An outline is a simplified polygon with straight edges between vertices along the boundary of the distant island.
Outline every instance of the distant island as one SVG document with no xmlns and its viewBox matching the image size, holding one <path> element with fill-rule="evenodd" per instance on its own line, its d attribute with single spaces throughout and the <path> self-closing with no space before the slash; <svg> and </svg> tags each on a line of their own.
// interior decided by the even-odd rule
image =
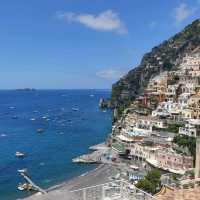
<svg viewBox="0 0 200 200">
<path fill-rule="evenodd" d="M 18 88 L 20 89 L 16 89 L 16 91 L 36 91 L 36 89 L 34 88 Z"/>
</svg>

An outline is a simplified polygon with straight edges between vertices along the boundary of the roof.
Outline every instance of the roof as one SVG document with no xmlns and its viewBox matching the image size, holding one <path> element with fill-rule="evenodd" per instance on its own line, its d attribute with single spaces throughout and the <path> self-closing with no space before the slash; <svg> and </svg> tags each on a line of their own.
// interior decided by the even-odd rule
<svg viewBox="0 0 200 200">
<path fill-rule="evenodd" d="M 129 138 L 123 135 L 119 135 L 117 136 L 120 140 L 128 142 L 132 142 L 135 141 L 131 138 Z"/>
<path fill-rule="evenodd" d="M 162 193 L 154 197 L 156 198 L 153 199 L 158 200 L 200 200 L 200 187 L 196 187 L 198 188 L 182 189 L 177 189 L 173 191 L 174 190 L 166 190 L 163 195 Z"/>
<path fill-rule="evenodd" d="M 196 125 L 200 125 L 200 119 L 190 119 L 187 121 L 191 124 Z"/>
<path fill-rule="evenodd" d="M 120 153 L 124 153 L 125 151 L 125 150 L 122 144 L 117 143 L 113 143 L 112 146 L 113 149 Z"/>
</svg>

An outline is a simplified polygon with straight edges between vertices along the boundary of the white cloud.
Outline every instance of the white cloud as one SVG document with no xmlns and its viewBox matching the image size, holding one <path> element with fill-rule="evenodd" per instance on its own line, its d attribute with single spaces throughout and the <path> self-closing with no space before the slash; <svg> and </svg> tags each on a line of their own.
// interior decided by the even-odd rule
<svg viewBox="0 0 200 200">
<path fill-rule="evenodd" d="M 107 10 L 97 15 L 87 14 L 78 14 L 71 12 L 61 12 L 57 13 L 57 18 L 66 20 L 68 22 L 76 22 L 84 25 L 89 28 L 100 31 L 113 31 L 121 34 L 125 34 L 128 32 L 124 24 L 119 17 L 119 15 L 111 10 Z"/>
<path fill-rule="evenodd" d="M 175 8 L 175 23 L 178 24 L 179 24 L 189 17 L 191 16 L 197 11 L 198 7 L 199 6 L 194 7 L 190 7 L 186 4 L 184 3 L 180 3 L 178 7 Z"/>
<path fill-rule="evenodd" d="M 106 69 L 108 70 L 103 70 L 96 73 L 96 74 L 98 77 L 110 80 L 118 79 L 124 75 L 125 73 L 125 72 L 118 70 L 110 69 Z"/>
</svg>

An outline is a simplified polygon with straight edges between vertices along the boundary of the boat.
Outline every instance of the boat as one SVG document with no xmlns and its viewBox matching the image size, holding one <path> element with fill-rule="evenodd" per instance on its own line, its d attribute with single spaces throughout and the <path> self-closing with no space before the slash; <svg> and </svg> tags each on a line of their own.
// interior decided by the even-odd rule
<svg viewBox="0 0 200 200">
<path fill-rule="evenodd" d="M 15 107 L 14 106 L 10 106 L 9 109 L 15 109 Z"/>
<path fill-rule="evenodd" d="M 27 171 L 27 169 L 25 168 L 23 169 L 18 169 L 17 171 L 20 173 L 26 173 Z"/>
<path fill-rule="evenodd" d="M 79 108 L 73 107 L 72 110 L 75 111 L 79 111 Z"/>
<path fill-rule="evenodd" d="M 30 121 L 35 121 L 36 119 L 35 118 L 31 118 Z"/>
<path fill-rule="evenodd" d="M 94 97 L 93 93 L 92 95 L 91 93 L 90 97 Z"/>
<path fill-rule="evenodd" d="M 22 191 L 27 190 L 33 190 L 33 186 L 31 184 L 25 183 L 21 184 L 23 183 L 19 183 L 18 188 L 17 186 L 18 190 Z"/>
<path fill-rule="evenodd" d="M 42 119 L 47 119 L 47 116 L 42 116 Z"/>
<path fill-rule="evenodd" d="M 44 129 L 40 128 L 38 129 L 37 130 L 38 133 L 43 133 L 44 131 Z"/>
<path fill-rule="evenodd" d="M 23 157 L 26 155 L 23 153 L 18 151 L 15 153 L 16 157 L 20 157 L 18 158 Z"/>
<path fill-rule="evenodd" d="M 14 115 L 13 117 L 12 115 L 12 119 L 18 119 L 18 116 Z"/>
</svg>

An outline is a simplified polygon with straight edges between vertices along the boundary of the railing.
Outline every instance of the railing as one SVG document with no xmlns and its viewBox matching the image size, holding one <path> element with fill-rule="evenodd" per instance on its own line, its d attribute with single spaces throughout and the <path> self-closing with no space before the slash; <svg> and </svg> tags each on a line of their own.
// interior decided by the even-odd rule
<svg viewBox="0 0 200 200">
<path fill-rule="evenodd" d="M 155 199 L 153 196 L 139 189 L 125 181 L 113 181 L 115 182 L 111 182 L 99 185 L 88 187 L 72 191 L 74 198 L 76 198 L 76 200 L 151 200 Z"/>
</svg>

